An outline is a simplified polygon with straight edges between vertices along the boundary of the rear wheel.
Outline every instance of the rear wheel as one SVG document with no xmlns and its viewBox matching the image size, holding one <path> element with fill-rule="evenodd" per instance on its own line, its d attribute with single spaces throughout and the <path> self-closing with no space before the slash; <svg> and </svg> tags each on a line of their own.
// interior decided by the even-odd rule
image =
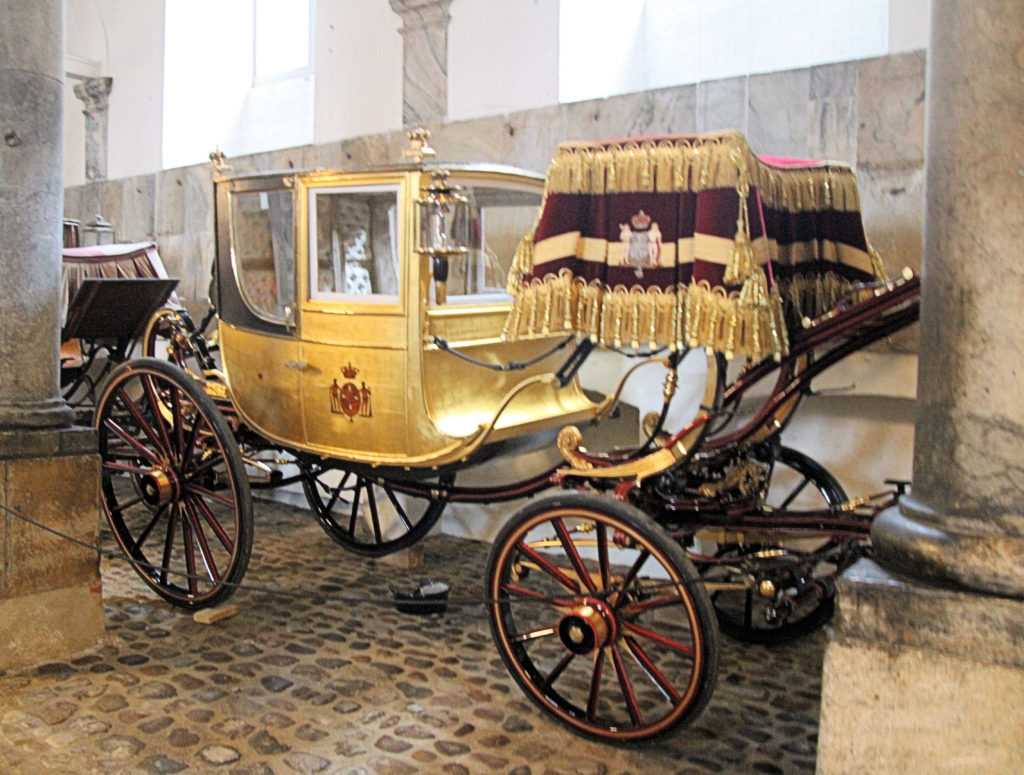
<svg viewBox="0 0 1024 775">
<path fill-rule="evenodd" d="M 446 489 L 453 484 L 454 476 L 449 474 L 440 476 L 434 482 L 417 482 L 414 487 L 403 487 L 400 483 L 381 478 L 372 478 L 346 468 L 336 461 L 317 460 L 301 464 L 303 488 L 307 501 L 325 532 L 336 542 L 350 551 L 367 556 L 382 556 L 412 545 L 425 536 L 439 519 L 447 503 Z"/>
<path fill-rule="evenodd" d="M 494 543 L 486 574 L 491 631 L 499 652 L 516 682 L 539 707 L 584 735 L 613 742 L 639 741 L 660 736 L 698 717 L 713 693 L 717 661 L 717 631 L 710 603 L 695 570 L 679 546 L 645 515 L 629 505 L 590 494 L 567 494 L 532 503 L 509 520 Z"/>
<path fill-rule="evenodd" d="M 196 609 L 214 605 L 230 596 L 244 575 L 252 551 L 253 517 L 249 485 L 231 433 L 219 412 L 199 384 L 169 362 L 146 358 L 123 363 L 112 372 L 96 404 L 95 422 L 102 465 L 101 487 L 105 512 L 115 538 L 140 577 L 165 599 L 179 606 Z"/>
<path fill-rule="evenodd" d="M 722 633 L 745 642 L 769 644 L 790 641 L 813 631 L 831 619 L 835 605 L 834 576 L 839 569 L 838 558 L 850 556 L 845 543 L 857 544 L 857 540 L 822 535 L 790 539 L 764 537 L 757 541 L 718 544 L 714 563 L 704 567 L 703 575 L 711 590 L 711 597 Z M 804 454 L 787 447 L 779 447 L 772 466 L 765 496 L 766 511 L 800 510 L 811 511 L 834 508 L 848 499 L 841 485 L 825 468 Z"/>
</svg>

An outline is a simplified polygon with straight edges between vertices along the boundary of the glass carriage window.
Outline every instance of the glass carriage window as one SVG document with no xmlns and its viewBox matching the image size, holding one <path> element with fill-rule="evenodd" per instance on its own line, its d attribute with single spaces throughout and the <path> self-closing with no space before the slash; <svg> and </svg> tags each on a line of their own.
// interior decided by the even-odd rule
<svg viewBox="0 0 1024 775">
<path fill-rule="evenodd" d="M 541 203 L 541 193 L 537 188 L 490 185 L 459 180 L 453 176 L 452 182 L 464 187 L 464 193 L 469 201 L 468 253 L 451 257 L 447 283 L 447 304 L 505 301 L 511 298 L 506 292 L 507 278 L 517 246 L 522 238 L 534 225 Z"/>
<path fill-rule="evenodd" d="M 260 317 L 273 322 L 286 323 L 287 307 L 293 307 L 295 300 L 295 259 L 293 201 L 291 189 L 266 191 L 234 192 L 231 197 L 231 237 L 233 262 L 238 286 L 248 307 Z"/>
<path fill-rule="evenodd" d="M 398 185 L 312 188 L 309 193 L 309 227 L 310 295 L 312 299 L 375 303 L 396 303 L 399 299 L 398 208 Z"/>
</svg>

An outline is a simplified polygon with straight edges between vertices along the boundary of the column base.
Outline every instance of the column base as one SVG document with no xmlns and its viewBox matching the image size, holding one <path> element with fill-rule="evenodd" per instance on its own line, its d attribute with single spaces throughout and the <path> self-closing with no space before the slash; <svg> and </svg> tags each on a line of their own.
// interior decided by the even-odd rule
<svg viewBox="0 0 1024 775">
<path fill-rule="evenodd" d="M 1024 654 L 1019 637 L 1024 628 L 1024 602 L 931 586 L 893 576 L 868 559 L 860 561 L 839 580 L 839 615 L 825 655 L 818 749 L 817 775 L 861 775 L 866 772 L 905 775 L 999 774 L 1017 771 L 1024 756 L 1024 732 L 1018 711 L 1024 702 Z"/>
<path fill-rule="evenodd" d="M 1024 537 L 1006 533 L 1003 528 L 1021 521 L 1021 517 L 999 515 L 983 520 L 958 520 L 952 517 L 945 517 L 912 495 L 902 497 L 899 504 L 880 513 L 873 522 L 871 536 L 875 557 L 879 564 L 893 571 L 913 577 L 985 593 L 1024 598 Z M 989 528 L 989 533 L 967 533 L 962 526 Z"/>
<path fill-rule="evenodd" d="M 96 452 L 95 431 L 85 428 L 68 428 L 55 430 L 0 431 L 0 645 L 0 671 L 33 665 L 66 657 L 96 645 L 105 632 L 98 553 L 41 528 L 36 522 L 92 547 L 98 543 L 100 522 L 100 460 Z"/>
<path fill-rule="evenodd" d="M 0 404 L 0 431 L 24 429 L 29 430 L 59 428 L 69 428 L 73 423 L 75 418 L 73 411 L 62 398 L 54 398 L 49 400 L 29 403 L 7 404 Z"/>
</svg>

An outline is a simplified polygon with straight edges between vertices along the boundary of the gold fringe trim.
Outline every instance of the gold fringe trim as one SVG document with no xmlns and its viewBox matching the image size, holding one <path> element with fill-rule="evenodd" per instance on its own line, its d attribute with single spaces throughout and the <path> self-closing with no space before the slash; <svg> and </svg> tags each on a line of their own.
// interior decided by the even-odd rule
<svg viewBox="0 0 1024 775">
<path fill-rule="evenodd" d="M 850 166 L 835 161 L 799 166 L 776 167 L 759 160 L 739 131 L 700 135 L 684 135 L 610 143 L 570 142 L 559 144 L 548 171 L 548 190 L 557 193 L 606 193 L 703 191 L 708 189 L 734 187 L 746 176 L 748 184 L 758 188 L 766 206 L 794 212 L 827 210 L 860 211 L 860 203 L 855 174 Z"/>
<path fill-rule="evenodd" d="M 597 281 L 585 283 L 565 269 L 560 274 L 534 280 L 517 295 L 504 332 L 506 340 L 570 332 L 605 347 L 634 350 L 667 348 L 679 350 L 691 347 L 704 347 L 723 352 L 728 357 L 740 355 L 757 360 L 770 356 L 778 358 L 788 354 L 788 343 L 781 296 L 764 281 L 749 283 L 738 293 L 727 294 L 723 288 L 711 288 L 706 281 L 668 289 L 618 286 L 607 288 Z"/>
</svg>

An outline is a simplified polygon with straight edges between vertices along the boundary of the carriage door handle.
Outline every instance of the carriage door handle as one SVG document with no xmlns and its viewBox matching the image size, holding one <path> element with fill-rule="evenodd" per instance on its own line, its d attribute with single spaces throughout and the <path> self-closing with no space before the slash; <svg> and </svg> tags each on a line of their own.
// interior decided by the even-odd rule
<svg viewBox="0 0 1024 775">
<path fill-rule="evenodd" d="M 305 371 L 310 368 L 308 363 L 304 361 L 289 359 L 291 360 L 286 360 L 284 364 L 286 368 L 293 369 L 299 371 Z"/>
</svg>

